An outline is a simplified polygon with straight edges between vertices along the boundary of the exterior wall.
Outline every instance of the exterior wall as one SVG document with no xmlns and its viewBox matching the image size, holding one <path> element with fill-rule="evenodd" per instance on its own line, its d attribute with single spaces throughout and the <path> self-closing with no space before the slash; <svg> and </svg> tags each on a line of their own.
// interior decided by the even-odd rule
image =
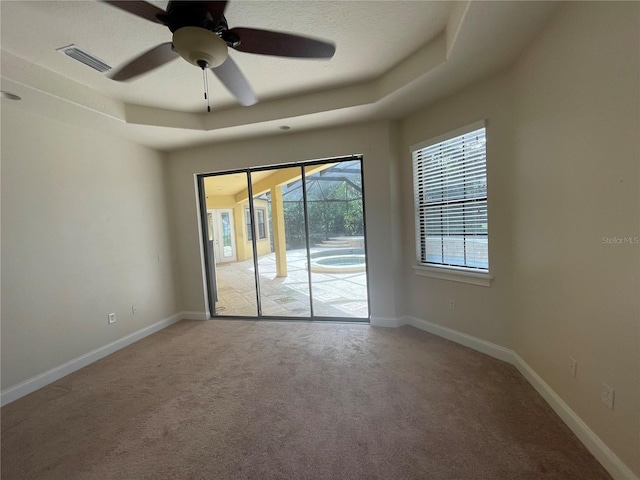
<svg viewBox="0 0 640 480">
<path fill-rule="evenodd" d="M 235 197 L 231 195 L 206 195 L 206 203 L 207 209 L 215 209 L 230 208 L 234 208 L 236 204 Z"/>
<path fill-rule="evenodd" d="M 207 209 L 233 209 L 236 252 L 237 261 L 244 261 L 253 258 L 253 252 L 252 245 L 246 223 L 246 212 L 249 208 L 248 201 L 237 203 L 234 196 L 216 196 L 212 195 L 207 197 Z M 254 210 L 261 209 L 265 212 L 265 238 L 258 238 L 257 245 L 258 256 L 262 256 L 271 253 L 270 236 L 268 225 L 268 216 L 267 201 L 254 198 Z M 256 214 L 255 223 L 257 232 L 257 212 Z"/>
</svg>

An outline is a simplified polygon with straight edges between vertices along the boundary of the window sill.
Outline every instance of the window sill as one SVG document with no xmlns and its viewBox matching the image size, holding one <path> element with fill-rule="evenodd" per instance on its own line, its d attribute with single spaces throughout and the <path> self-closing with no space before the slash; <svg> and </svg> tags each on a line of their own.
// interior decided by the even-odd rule
<svg viewBox="0 0 640 480">
<path fill-rule="evenodd" d="M 452 281 L 465 283 L 487 287 L 490 287 L 490 283 L 493 278 L 490 274 L 477 272 L 449 267 L 436 267 L 419 265 L 413 267 L 414 271 L 416 275 L 429 277 Z"/>
</svg>

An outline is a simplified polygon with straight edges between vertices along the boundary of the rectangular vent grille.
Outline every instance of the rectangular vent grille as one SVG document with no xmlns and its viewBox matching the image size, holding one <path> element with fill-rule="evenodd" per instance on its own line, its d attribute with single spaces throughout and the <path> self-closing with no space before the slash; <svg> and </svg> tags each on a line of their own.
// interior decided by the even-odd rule
<svg viewBox="0 0 640 480">
<path fill-rule="evenodd" d="M 74 59 L 100 72 L 106 72 L 113 68 L 93 55 L 72 44 L 65 47 L 58 48 L 57 51 L 61 52 Z"/>
</svg>

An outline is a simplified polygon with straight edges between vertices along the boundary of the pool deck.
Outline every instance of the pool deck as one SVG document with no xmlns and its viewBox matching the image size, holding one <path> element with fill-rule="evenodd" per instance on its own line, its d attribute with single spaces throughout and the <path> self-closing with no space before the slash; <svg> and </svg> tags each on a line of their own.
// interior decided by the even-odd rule
<svg viewBox="0 0 640 480">
<path fill-rule="evenodd" d="M 287 255 L 287 277 L 276 277 L 275 252 L 258 258 L 258 264 L 262 309 L 263 316 L 279 316 L 309 318 L 311 314 L 309 303 L 309 275 L 306 269 L 306 250 L 288 250 Z M 369 316 L 367 300 L 367 279 L 366 272 L 350 273 L 325 273 L 311 272 L 314 317 L 325 317 L 367 320 Z M 216 316 L 257 316 L 254 269 L 253 259 L 248 261 L 217 264 L 218 301 L 216 305 Z M 312 253 L 323 250 L 319 248 L 311 248 Z"/>
</svg>

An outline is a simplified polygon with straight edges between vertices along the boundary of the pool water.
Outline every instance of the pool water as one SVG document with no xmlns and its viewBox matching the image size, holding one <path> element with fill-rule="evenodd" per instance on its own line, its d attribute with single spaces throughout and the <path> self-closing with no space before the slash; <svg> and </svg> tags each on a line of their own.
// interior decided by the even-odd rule
<svg viewBox="0 0 640 480">
<path fill-rule="evenodd" d="M 365 255 L 361 254 L 347 254 L 345 255 L 332 255 L 323 257 L 319 257 L 312 260 L 311 267 L 311 272 L 328 273 L 352 273 L 363 272 L 366 270 Z"/>
<path fill-rule="evenodd" d="M 336 266 L 364 265 L 365 261 L 363 256 L 358 256 L 355 255 L 351 256 L 337 256 L 333 257 L 321 258 L 317 259 L 316 263 L 323 265 Z"/>
</svg>

